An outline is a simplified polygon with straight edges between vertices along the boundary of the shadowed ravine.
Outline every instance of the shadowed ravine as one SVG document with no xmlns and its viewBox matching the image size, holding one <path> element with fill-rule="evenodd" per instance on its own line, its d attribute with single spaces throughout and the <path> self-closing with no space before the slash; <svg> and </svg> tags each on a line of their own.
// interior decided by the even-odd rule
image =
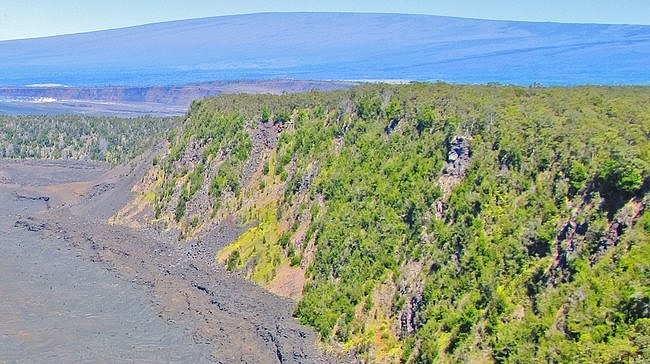
<svg viewBox="0 0 650 364">
<path fill-rule="evenodd" d="M 224 225 L 208 240 L 179 244 L 174 235 L 164 236 L 153 231 L 110 225 L 105 218 L 123 200 L 128 199 L 130 183 L 137 178 L 142 167 L 113 171 L 102 165 L 71 162 L 22 162 L 0 161 L 0 227 L 3 253 L 0 257 L 0 317 L 0 362 L 109 362 L 120 361 L 151 362 L 240 362 L 261 363 L 328 362 L 318 347 L 316 335 L 292 318 L 293 303 L 273 295 L 214 264 L 214 251 L 235 237 L 239 230 L 233 225 Z"/>
</svg>

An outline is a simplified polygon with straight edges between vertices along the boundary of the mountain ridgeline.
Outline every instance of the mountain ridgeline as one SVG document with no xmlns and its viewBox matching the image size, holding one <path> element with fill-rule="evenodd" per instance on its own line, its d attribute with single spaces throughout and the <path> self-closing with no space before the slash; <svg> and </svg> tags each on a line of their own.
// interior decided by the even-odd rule
<svg viewBox="0 0 650 364">
<path fill-rule="evenodd" d="M 456 83 L 479 83 L 496 82 L 526 86 L 536 82 L 546 85 L 614 84 L 633 85 L 650 85 L 650 25 L 572 24 L 484 20 L 425 15 L 360 13 L 262 13 L 176 21 L 118 29 L 33 39 L 0 41 L 0 85 L 13 86 L 44 85 L 89 86 L 125 85 L 139 87 L 190 84 L 220 80 L 242 80 L 286 78 L 305 80 L 407 80 L 430 81 L 443 80 Z"/>
<path fill-rule="evenodd" d="M 153 208 L 154 222 L 168 228 L 178 228 L 182 239 L 208 238 L 208 232 L 223 221 L 237 221 L 245 232 L 215 257 L 231 271 L 238 271 L 272 291 L 298 300 L 295 316 L 318 331 L 324 341 L 372 362 L 457 362 L 478 361 L 511 362 L 640 362 L 650 359 L 650 102 L 650 89 L 639 87 L 528 88 L 500 86 L 454 86 L 446 84 L 411 84 L 407 85 L 368 85 L 344 91 L 280 95 L 225 95 L 194 102 L 183 124 L 169 135 L 170 151 L 156 160 L 144 183 Z"/>
</svg>

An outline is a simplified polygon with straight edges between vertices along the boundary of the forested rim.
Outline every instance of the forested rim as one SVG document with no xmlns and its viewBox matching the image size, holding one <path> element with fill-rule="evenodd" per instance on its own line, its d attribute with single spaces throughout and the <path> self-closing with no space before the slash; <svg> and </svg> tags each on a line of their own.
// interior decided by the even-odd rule
<svg viewBox="0 0 650 364">
<path fill-rule="evenodd" d="M 226 95 L 195 102 L 182 124 L 168 135 L 170 150 L 155 160 L 143 183 L 148 184 L 142 195 L 152 204 L 155 224 L 181 230 L 182 239 L 202 238 L 221 221 L 237 221 L 248 229 L 215 257 L 223 264 L 276 292 L 298 299 L 296 317 L 319 332 L 323 341 L 339 349 L 354 351 L 360 359 L 376 362 L 650 362 L 650 150 L 650 87 L 525 88 L 493 85 L 463 86 L 442 84 L 366 85 L 347 91 L 282 95 Z M 278 289 L 298 286 L 298 292 Z"/>
<path fill-rule="evenodd" d="M 0 158 L 27 159 L 63 159 L 103 161 L 114 165 L 128 160 L 150 148 L 155 140 L 162 140 L 169 131 L 178 125 L 181 119 L 177 117 L 152 117 L 124 118 L 101 116 L 71 115 L 50 115 L 18 116 L 0 115 Z"/>
<path fill-rule="evenodd" d="M 275 96 L 267 95 L 226 95 L 195 102 L 181 127 L 170 135 L 171 151 L 153 166 L 155 221 L 181 230 L 185 238 L 199 236 L 216 222 L 234 217 L 250 229 L 216 257 L 230 269 L 240 271 L 264 286 L 305 280 L 295 316 L 318 331 L 324 341 L 376 362 L 492 361 L 497 362 L 642 362 L 650 359 L 650 213 L 647 208 L 650 170 L 650 88 L 638 87 L 525 88 L 502 86 L 455 86 L 444 84 L 414 84 L 406 85 L 368 85 L 346 91 Z"/>
</svg>

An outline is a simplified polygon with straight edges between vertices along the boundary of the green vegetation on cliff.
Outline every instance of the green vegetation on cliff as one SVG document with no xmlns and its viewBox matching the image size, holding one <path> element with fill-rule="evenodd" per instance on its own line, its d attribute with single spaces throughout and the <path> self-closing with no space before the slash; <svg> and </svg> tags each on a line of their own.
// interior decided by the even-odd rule
<svg viewBox="0 0 650 364">
<path fill-rule="evenodd" d="M 160 180 L 155 206 L 156 218 L 182 230 L 185 237 L 210 229 L 212 222 L 234 217 L 250 229 L 218 255 L 229 270 L 240 270 L 264 286 L 288 278 L 278 272 L 289 270 L 307 279 L 296 310 L 297 318 L 315 328 L 325 340 L 357 351 L 359 356 L 378 362 L 492 361 L 497 362 L 625 362 L 650 360 L 650 122 L 650 88 L 535 88 L 416 84 L 399 86 L 369 85 L 346 91 L 289 95 L 227 95 L 196 102 L 178 131 L 170 135 L 171 151 L 156 167 Z"/>
</svg>

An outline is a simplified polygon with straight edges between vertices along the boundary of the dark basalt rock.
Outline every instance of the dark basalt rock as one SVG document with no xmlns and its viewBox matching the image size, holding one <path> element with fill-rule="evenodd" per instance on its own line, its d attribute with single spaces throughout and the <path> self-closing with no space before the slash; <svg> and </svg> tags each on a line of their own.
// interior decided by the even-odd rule
<svg viewBox="0 0 650 364">
<path fill-rule="evenodd" d="M 447 175 L 458 176 L 463 176 L 467 170 L 470 160 L 470 149 L 469 138 L 462 136 L 456 136 L 450 141 L 448 149 L 448 164 L 443 173 Z"/>
<path fill-rule="evenodd" d="M 40 223 L 35 221 L 31 218 L 26 218 L 28 219 L 21 220 L 17 220 L 14 225 L 14 227 L 20 227 L 33 232 L 38 232 L 46 230 L 49 227 L 44 223 Z"/>
</svg>

